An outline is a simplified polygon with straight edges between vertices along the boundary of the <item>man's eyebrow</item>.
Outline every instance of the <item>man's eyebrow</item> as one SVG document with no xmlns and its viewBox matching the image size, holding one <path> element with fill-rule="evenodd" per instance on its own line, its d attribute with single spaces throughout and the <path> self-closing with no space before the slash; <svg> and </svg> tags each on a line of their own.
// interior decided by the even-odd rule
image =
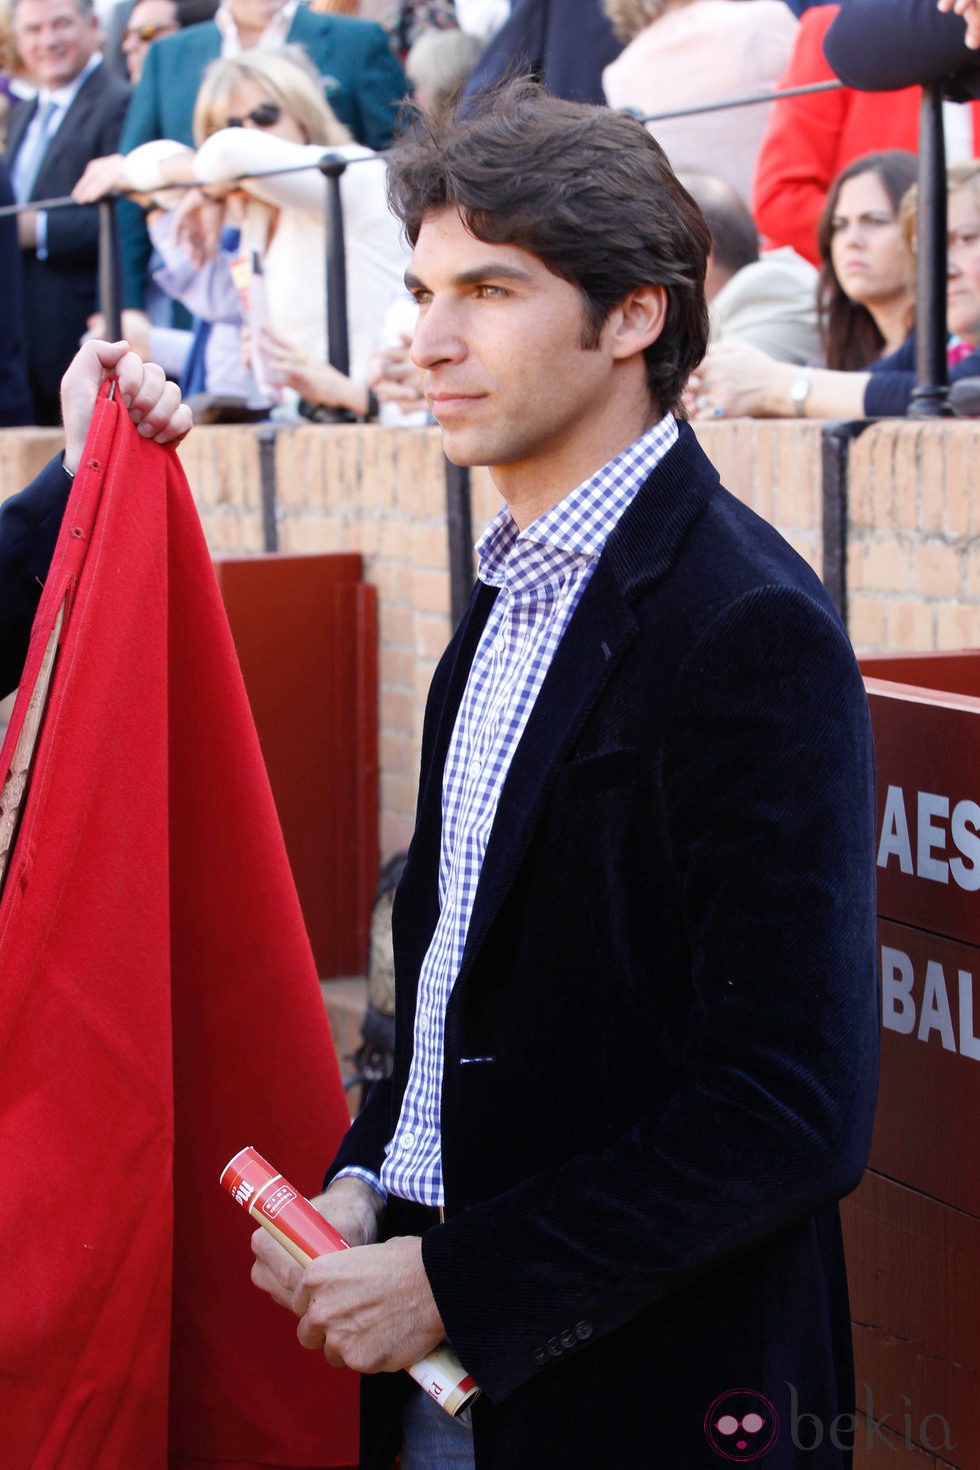
<svg viewBox="0 0 980 1470">
<path fill-rule="evenodd" d="M 456 287 L 462 287 L 487 283 L 503 280 L 526 281 L 531 280 L 531 272 L 519 266 L 490 261 L 485 265 L 478 265 L 451 277 L 451 284 Z M 405 273 L 405 284 L 408 290 L 425 289 L 425 283 L 409 269 Z"/>
</svg>

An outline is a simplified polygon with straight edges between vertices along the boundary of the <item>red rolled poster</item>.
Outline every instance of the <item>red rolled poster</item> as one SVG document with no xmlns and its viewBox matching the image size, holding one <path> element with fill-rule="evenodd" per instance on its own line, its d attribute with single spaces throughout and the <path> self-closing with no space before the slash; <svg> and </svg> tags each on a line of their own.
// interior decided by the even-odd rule
<svg viewBox="0 0 980 1470">
<path fill-rule="evenodd" d="M 232 1198 L 269 1232 L 298 1263 L 305 1266 L 318 1256 L 350 1248 L 349 1244 L 297 1189 L 292 1186 L 251 1146 L 246 1146 L 232 1158 L 221 1173 L 219 1182 Z M 479 1388 L 446 1342 L 442 1343 L 405 1371 L 447 1412 L 455 1418 L 479 1393 Z"/>
</svg>

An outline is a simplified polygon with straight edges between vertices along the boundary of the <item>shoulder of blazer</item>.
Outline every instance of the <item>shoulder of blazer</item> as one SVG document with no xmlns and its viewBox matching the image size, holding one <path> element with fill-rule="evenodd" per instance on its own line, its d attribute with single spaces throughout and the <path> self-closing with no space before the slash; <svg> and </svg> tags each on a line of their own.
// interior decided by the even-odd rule
<svg viewBox="0 0 980 1470">
<path fill-rule="evenodd" d="M 300 42 L 308 44 L 320 41 L 331 49 L 339 48 L 340 52 L 361 51 L 371 44 L 378 34 L 384 34 L 377 23 L 350 16 L 314 12 L 302 4 L 296 8 L 286 42 Z"/>
<path fill-rule="evenodd" d="M 128 83 L 118 76 L 103 61 L 88 76 L 76 95 L 66 114 L 66 119 L 74 112 L 78 104 L 96 103 L 101 106 L 115 104 L 122 108 L 126 107 L 132 89 Z"/>
<path fill-rule="evenodd" d="M 157 69 L 161 77 L 181 79 L 196 92 L 200 77 L 191 70 L 197 66 L 203 66 L 221 55 L 221 35 L 218 27 L 212 19 L 185 28 L 155 44 L 154 49 Z"/>
</svg>

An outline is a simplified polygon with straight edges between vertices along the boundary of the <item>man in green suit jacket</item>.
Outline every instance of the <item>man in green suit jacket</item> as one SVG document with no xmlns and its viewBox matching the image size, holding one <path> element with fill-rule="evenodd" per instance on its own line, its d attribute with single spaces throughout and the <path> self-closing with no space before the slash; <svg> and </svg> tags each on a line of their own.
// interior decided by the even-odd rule
<svg viewBox="0 0 980 1470">
<path fill-rule="evenodd" d="M 316 13 L 291 0 L 223 0 L 215 20 L 188 27 L 152 45 L 131 99 L 119 146 L 124 154 L 153 139 L 168 138 L 193 146 L 192 119 L 196 95 L 206 67 L 219 56 L 252 46 L 300 45 L 320 72 L 329 105 L 358 141 L 374 150 L 386 147 L 391 140 L 397 111 L 406 91 L 405 77 L 380 25 L 340 15 Z M 124 306 L 143 309 L 150 247 L 141 212 L 125 201 L 119 207 Z"/>
</svg>

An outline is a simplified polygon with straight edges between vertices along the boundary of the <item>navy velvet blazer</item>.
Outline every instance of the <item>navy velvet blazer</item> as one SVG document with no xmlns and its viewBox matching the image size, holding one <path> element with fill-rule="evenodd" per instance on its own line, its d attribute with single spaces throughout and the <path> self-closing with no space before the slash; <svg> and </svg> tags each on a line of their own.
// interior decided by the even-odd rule
<svg viewBox="0 0 980 1470">
<path fill-rule="evenodd" d="M 515 74 L 531 73 L 553 94 L 574 101 L 605 105 L 601 79 L 603 69 L 623 50 L 598 0 L 515 0 L 508 18 L 484 48 L 466 82 L 463 95 L 470 96 Z"/>
<path fill-rule="evenodd" d="M 849 1318 L 836 1201 L 860 1181 L 870 1143 L 877 1075 L 873 756 L 865 693 L 845 632 L 820 582 L 772 528 L 726 492 L 687 426 L 616 527 L 558 650 L 507 778 L 488 848 L 461 970 L 448 1008 L 441 1120 L 447 1221 L 424 1231 L 422 1257 L 451 1342 L 484 1391 L 473 1411 L 477 1467 L 718 1466 L 704 1420 L 719 1394 L 746 1388 L 766 1397 L 781 1421 L 766 1467 L 841 1467 L 850 1457 L 831 1442 L 829 1425 L 853 1404 Z M 433 680 L 424 729 L 418 823 L 394 910 L 398 1042 L 393 1079 L 377 1086 L 333 1163 L 379 1168 L 407 1080 L 419 969 L 437 918 L 441 769 L 471 659 L 495 593 L 481 585 Z M 407 1378 L 364 1379 L 363 1463 L 385 1466 L 397 1441 L 394 1408 Z M 825 1426 L 821 1451 L 805 1455 L 794 1446 L 793 1413 L 817 1415 Z M 414 1208 L 389 1203 L 386 1234 L 411 1231 Z"/>
<path fill-rule="evenodd" d="M 58 455 L 26 489 L 4 502 L 0 508 L 0 698 L 17 686 L 22 671 L 33 622 L 59 531 L 71 484 Z"/>
</svg>

